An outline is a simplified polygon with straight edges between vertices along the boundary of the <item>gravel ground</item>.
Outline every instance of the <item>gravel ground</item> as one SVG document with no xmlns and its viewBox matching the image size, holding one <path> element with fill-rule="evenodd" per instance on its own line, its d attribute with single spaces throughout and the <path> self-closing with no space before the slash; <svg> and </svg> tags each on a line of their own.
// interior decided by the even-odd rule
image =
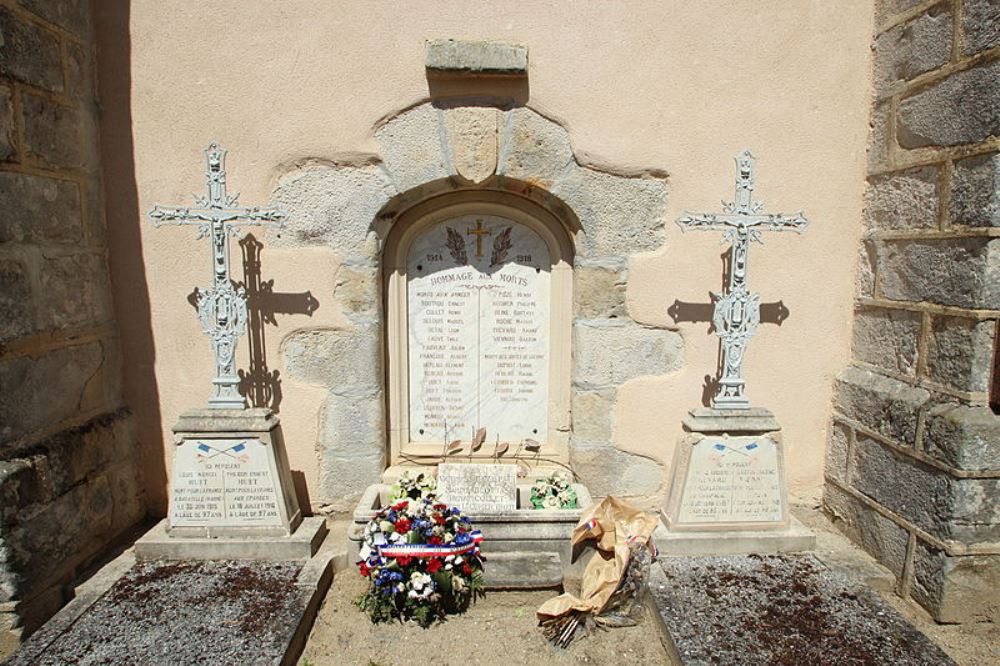
<svg viewBox="0 0 1000 666">
<path fill-rule="evenodd" d="M 272 664 L 281 658 L 303 608 L 300 592 L 294 584 L 302 563 L 232 562 L 160 563 L 137 564 L 66 631 L 27 646 L 13 655 L 7 666 L 38 666 L 76 664 L 83 666 L 112 665 L 188 666 L 193 664 L 232 665 Z"/>
<path fill-rule="evenodd" d="M 543 638 L 534 615 L 535 609 L 556 593 L 549 591 L 514 592 L 488 592 L 485 598 L 477 600 L 466 614 L 451 617 L 445 622 L 423 629 L 416 625 L 395 623 L 375 625 L 352 602 L 365 591 L 365 580 L 356 571 L 348 570 L 337 575 L 322 607 L 300 663 L 316 666 L 400 666 L 416 664 L 452 665 L 481 664 L 595 664 L 604 665 L 631 664 L 644 666 L 669 663 L 652 618 L 645 617 L 638 626 L 605 630 L 577 639 L 565 650 L 550 646 Z"/>
<path fill-rule="evenodd" d="M 748 556 L 662 558 L 651 580 L 651 593 L 685 664 L 821 666 L 884 665 L 901 666 L 952 666 L 956 663 L 870 589 L 829 570 L 812 556 Z"/>
</svg>

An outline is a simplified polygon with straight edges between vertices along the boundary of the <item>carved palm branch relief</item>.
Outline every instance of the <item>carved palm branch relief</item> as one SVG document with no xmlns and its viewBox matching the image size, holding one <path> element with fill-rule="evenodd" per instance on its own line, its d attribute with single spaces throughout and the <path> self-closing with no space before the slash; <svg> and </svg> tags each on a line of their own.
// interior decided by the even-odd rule
<svg viewBox="0 0 1000 666">
<path fill-rule="evenodd" d="M 446 245 L 451 255 L 458 265 L 464 265 L 468 264 L 468 260 L 465 240 L 459 232 L 450 227 L 446 227 L 447 233 L 447 238 Z"/>
<path fill-rule="evenodd" d="M 512 227 L 508 226 L 504 230 L 500 232 L 494 240 L 490 268 L 495 267 L 502 264 L 506 259 L 508 253 L 512 246 L 511 235 Z"/>
</svg>

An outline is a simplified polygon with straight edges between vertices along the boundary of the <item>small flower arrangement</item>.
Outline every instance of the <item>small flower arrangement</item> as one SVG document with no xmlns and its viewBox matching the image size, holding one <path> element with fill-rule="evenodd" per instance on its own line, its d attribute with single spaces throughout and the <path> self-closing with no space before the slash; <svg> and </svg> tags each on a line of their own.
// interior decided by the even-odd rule
<svg viewBox="0 0 1000 666">
<path fill-rule="evenodd" d="M 483 585 L 483 560 L 479 547 L 482 537 L 472 526 L 471 520 L 458 510 L 428 497 L 405 497 L 378 512 L 365 528 L 358 563 L 361 575 L 369 578 L 369 589 L 356 603 L 376 623 L 393 619 L 414 620 L 425 627 L 449 613 L 464 611 L 474 596 L 481 593 Z"/>
<path fill-rule="evenodd" d="M 569 509 L 578 508 L 578 499 L 576 493 L 571 484 L 569 477 L 565 472 L 558 471 L 545 478 L 537 479 L 532 487 L 530 500 L 533 509 Z"/>
<path fill-rule="evenodd" d="M 407 469 L 392 488 L 392 502 L 401 499 L 434 499 L 436 496 L 436 480 L 434 476 L 428 473 L 420 472 L 414 473 Z"/>
</svg>

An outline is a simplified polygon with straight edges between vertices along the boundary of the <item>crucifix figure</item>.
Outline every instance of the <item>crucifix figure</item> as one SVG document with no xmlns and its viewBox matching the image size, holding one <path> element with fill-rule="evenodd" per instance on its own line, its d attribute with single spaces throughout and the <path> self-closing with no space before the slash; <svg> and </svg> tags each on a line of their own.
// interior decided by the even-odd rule
<svg viewBox="0 0 1000 666">
<path fill-rule="evenodd" d="M 230 276 L 229 253 L 229 237 L 239 237 L 239 225 L 263 225 L 281 227 L 286 216 L 281 210 L 255 207 L 237 208 L 239 194 L 228 196 L 226 190 L 225 157 L 227 152 L 213 142 L 206 149 L 208 196 L 195 198 L 197 208 L 153 206 L 147 214 L 156 228 L 165 224 L 198 226 L 197 240 L 209 236 L 212 249 L 213 281 L 211 288 L 201 293 L 198 303 L 198 313 L 203 332 L 212 339 L 216 368 L 209 408 L 245 409 L 245 400 L 238 390 L 240 380 L 235 369 L 235 350 L 238 339 L 245 332 L 248 314 L 246 293 L 242 287 L 235 289 Z"/>
<path fill-rule="evenodd" d="M 467 229 L 467 235 L 474 235 L 476 242 L 476 257 L 482 257 L 482 246 L 483 236 L 491 236 L 492 232 L 487 229 L 484 229 L 482 225 L 482 220 L 476 220 L 477 225 L 475 229 Z"/>
<path fill-rule="evenodd" d="M 685 214 L 676 220 L 683 232 L 691 229 L 723 231 L 723 242 L 731 242 L 729 288 L 722 294 L 712 294 L 715 304 L 713 324 L 722 346 L 722 368 L 718 390 L 712 401 L 712 406 L 717 409 L 732 410 L 750 409 L 750 404 L 746 395 L 743 365 L 745 350 L 760 321 L 760 295 L 751 293 L 747 285 L 748 254 L 750 241 L 763 243 L 762 231 L 794 231 L 800 234 L 810 222 L 800 212 L 789 215 L 781 214 L 760 214 L 764 202 L 752 200 L 754 156 L 747 150 L 735 158 L 737 169 L 735 199 L 732 203 L 724 202 L 724 213 Z"/>
</svg>

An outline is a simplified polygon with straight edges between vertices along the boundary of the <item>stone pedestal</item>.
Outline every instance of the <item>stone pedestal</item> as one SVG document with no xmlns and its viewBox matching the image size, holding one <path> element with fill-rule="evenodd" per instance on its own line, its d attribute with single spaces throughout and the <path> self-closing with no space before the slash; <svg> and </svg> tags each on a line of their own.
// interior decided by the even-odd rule
<svg viewBox="0 0 1000 666">
<path fill-rule="evenodd" d="M 693 409 L 683 423 L 686 433 L 678 444 L 673 467 L 673 477 L 666 509 L 662 515 L 666 527 L 655 535 L 658 548 L 665 554 L 733 554 L 753 552 L 785 552 L 811 549 L 815 544 L 815 537 L 789 513 L 787 491 L 784 475 L 784 455 L 780 427 L 769 410 L 757 408 L 744 410 Z"/>
<path fill-rule="evenodd" d="M 304 519 L 294 492 L 290 470 L 277 417 L 268 409 L 227 410 L 199 409 L 184 413 L 175 427 L 173 467 L 168 518 L 142 537 L 135 546 L 139 559 L 298 559 L 312 557 L 327 532 L 323 518 Z"/>
</svg>

